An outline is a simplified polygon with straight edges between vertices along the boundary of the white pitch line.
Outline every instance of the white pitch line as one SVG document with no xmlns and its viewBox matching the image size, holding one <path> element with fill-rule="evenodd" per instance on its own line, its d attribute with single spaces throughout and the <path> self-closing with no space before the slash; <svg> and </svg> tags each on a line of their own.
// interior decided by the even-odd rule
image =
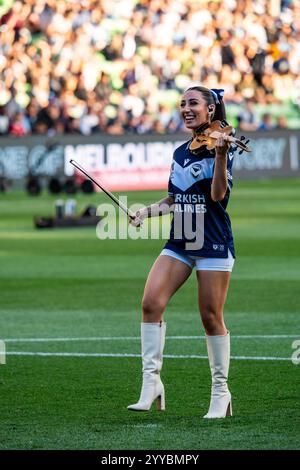
<svg viewBox="0 0 300 470">
<path fill-rule="evenodd" d="M 6 352 L 6 355 L 17 356 L 29 356 L 60 357 L 98 357 L 105 358 L 103 357 L 122 358 L 141 358 L 140 354 L 120 353 L 83 353 L 75 352 L 71 353 L 67 352 L 37 352 L 15 351 Z M 291 361 L 291 357 L 279 357 L 243 356 L 231 356 L 231 360 L 238 360 L 261 361 Z M 173 359 L 207 359 L 207 355 L 164 355 L 164 358 Z"/>
<path fill-rule="evenodd" d="M 71 337 L 43 338 L 10 338 L 2 340 L 5 342 L 9 342 L 13 343 L 22 342 L 26 343 L 27 342 L 67 342 L 74 341 L 72 342 L 87 341 L 102 341 L 119 340 L 123 340 L 127 341 L 132 340 L 138 340 L 141 338 L 137 337 L 123 336 L 125 337 Z"/>
<path fill-rule="evenodd" d="M 114 336 L 110 337 L 104 336 L 106 337 L 77 337 L 37 338 L 11 338 L 3 339 L 4 342 L 9 343 L 16 343 L 20 342 L 24 343 L 29 342 L 35 343 L 42 342 L 68 342 L 91 341 L 129 341 L 133 340 L 135 341 L 140 340 L 140 336 Z M 281 339 L 296 338 L 300 338 L 300 333 L 297 335 L 231 335 L 231 339 Z M 207 337 L 203 336 L 167 336 L 166 339 L 169 340 L 203 340 Z"/>
</svg>

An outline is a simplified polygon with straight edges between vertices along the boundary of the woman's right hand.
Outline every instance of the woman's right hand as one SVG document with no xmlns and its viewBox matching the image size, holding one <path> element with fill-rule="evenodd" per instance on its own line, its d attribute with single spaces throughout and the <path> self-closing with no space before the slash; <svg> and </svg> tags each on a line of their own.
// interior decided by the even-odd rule
<svg viewBox="0 0 300 470">
<path fill-rule="evenodd" d="M 141 210 L 137 210 L 133 217 L 129 217 L 129 223 L 134 226 L 137 227 L 141 227 L 143 223 L 143 221 L 146 217 L 146 214 Z"/>
</svg>

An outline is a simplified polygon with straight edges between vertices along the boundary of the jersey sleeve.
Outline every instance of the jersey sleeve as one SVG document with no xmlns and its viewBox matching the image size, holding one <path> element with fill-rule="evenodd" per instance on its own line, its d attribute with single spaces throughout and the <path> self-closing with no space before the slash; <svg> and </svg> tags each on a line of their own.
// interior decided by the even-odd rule
<svg viewBox="0 0 300 470">
<path fill-rule="evenodd" d="M 174 187 L 172 182 L 172 178 L 174 169 L 174 161 L 171 166 L 171 168 L 168 184 L 168 195 L 170 196 L 174 196 Z"/>
<path fill-rule="evenodd" d="M 236 150 L 236 147 L 232 146 L 231 146 L 228 152 L 227 167 L 227 178 L 228 186 L 229 190 L 231 190 L 233 185 L 233 168 L 234 154 Z"/>
</svg>

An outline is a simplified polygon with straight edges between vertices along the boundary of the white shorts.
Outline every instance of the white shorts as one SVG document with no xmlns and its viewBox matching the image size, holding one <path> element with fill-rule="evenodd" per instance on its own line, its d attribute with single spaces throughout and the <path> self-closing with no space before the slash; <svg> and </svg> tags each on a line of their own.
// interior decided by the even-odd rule
<svg viewBox="0 0 300 470">
<path fill-rule="evenodd" d="M 198 270 L 221 271 L 230 272 L 232 271 L 235 259 L 233 257 L 229 249 L 227 258 L 206 258 L 180 254 L 172 250 L 168 249 L 162 249 L 161 255 L 169 256 L 179 260 L 186 264 L 193 269 L 194 267 Z"/>
</svg>

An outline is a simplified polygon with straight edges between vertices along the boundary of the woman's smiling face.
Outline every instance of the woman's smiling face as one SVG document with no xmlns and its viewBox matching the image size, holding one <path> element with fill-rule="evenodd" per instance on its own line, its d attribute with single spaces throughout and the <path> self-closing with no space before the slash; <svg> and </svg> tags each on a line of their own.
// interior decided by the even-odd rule
<svg viewBox="0 0 300 470">
<path fill-rule="evenodd" d="M 190 89 L 186 91 L 183 96 L 180 103 L 180 112 L 184 122 L 186 128 L 193 130 L 198 128 L 203 124 L 209 121 L 209 117 L 208 106 L 202 95 L 200 91 Z"/>
</svg>

